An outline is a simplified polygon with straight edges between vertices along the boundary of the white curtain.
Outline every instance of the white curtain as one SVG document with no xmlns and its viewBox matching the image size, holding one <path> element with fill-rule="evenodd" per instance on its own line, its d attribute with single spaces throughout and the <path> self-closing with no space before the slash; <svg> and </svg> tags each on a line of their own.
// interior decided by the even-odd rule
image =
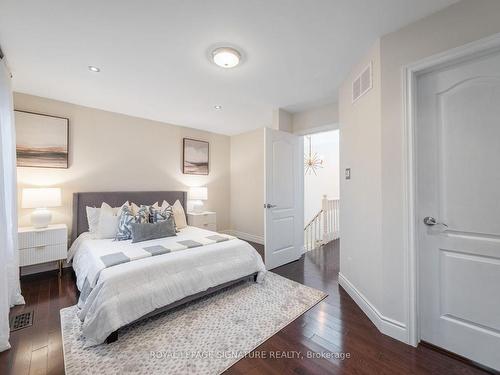
<svg viewBox="0 0 500 375">
<path fill-rule="evenodd" d="M 13 100 L 10 74 L 3 61 L 0 61 L 0 352 L 10 348 L 9 339 L 9 310 L 11 306 L 25 303 L 20 290 L 17 242 L 17 198 L 15 144 L 15 133 L 13 113 Z"/>
</svg>

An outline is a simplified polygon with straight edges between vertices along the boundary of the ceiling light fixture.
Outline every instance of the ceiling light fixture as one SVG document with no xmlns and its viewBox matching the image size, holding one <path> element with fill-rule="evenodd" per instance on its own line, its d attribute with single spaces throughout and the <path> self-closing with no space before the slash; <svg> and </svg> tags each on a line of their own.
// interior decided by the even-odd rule
<svg viewBox="0 0 500 375">
<path fill-rule="evenodd" d="M 220 47 L 213 50 L 212 55 L 213 62 L 217 65 L 223 68 L 231 68 L 235 67 L 239 64 L 241 59 L 241 55 L 236 49 L 229 47 Z"/>
<path fill-rule="evenodd" d="M 88 66 L 88 69 L 92 72 L 96 72 L 94 73 L 100 72 L 100 69 L 98 67 L 92 66 Z"/>
<path fill-rule="evenodd" d="M 222 106 L 220 105 L 216 105 L 215 104 L 214 109 L 220 111 L 218 110 L 222 110 Z"/>
</svg>

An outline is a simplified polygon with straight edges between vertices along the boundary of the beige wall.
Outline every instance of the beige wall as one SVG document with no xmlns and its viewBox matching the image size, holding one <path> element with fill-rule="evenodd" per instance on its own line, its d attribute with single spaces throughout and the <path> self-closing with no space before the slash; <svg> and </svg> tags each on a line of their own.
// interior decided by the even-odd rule
<svg viewBox="0 0 500 375">
<path fill-rule="evenodd" d="M 338 129 L 339 114 L 338 109 L 338 103 L 336 102 L 297 112 L 291 113 L 280 108 L 273 110 L 272 124 L 271 128 L 278 130 L 289 132 L 299 135 L 310 134 L 325 131 L 334 130 Z"/>
<path fill-rule="evenodd" d="M 406 293 L 406 257 L 404 243 L 404 194 L 403 145 L 402 135 L 403 129 L 402 68 L 406 65 L 447 50 L 500 32 L 500 0 L 464 0 L 395 32 L 382 37 L 380 41 L 380 93 L 372 92 L 369 96 L 380 96 L 379 105 L 359 105 L 362 99 L 353 105 L 347 100 L 351 82 L 347 79 L 341 89 L 339 105 L 341 133 L 341 167 L 352 167 L 352 181 L 341 181 L 342 211 L 341 272 L 353 277 L 353 285 L 368 294 L 364 295 L 384 317 L 407 325 L 408 321 L 408 297 Z M 375 172 L 369 173 L 370 179 L 361 190 L 358 185 L 359 173 L 368 173 L 367 168 L 375 168 Z M 375 207 L 370 204 L 366 210 L 359 205 L 367 202 L 367 196 L 375 200 L 380 210 L 378 214 L 373 211 Z M 346 231 L 350 225 L 354 224 L 363 240 L 350 237 Z M 379 269 L 363 274 L 372 266 L 367 265 L 372 259 L 374 248 L 380 258 L 373 266 Z M 366 143 L 366 131 L 371 132 L 372 142 Z M 375 225 L 375 229 L 367 228 L 366 224 Z M 361 154 L 356 156 L 351 155 L 356 151 Z M 354 159 L 358 164 L 349 164 Z M 381 125 L 376 125 L 380 117 Z M 373 100 L 366 96 L 364 100 Z"/>
<path fill-rule="evenodd" d="M 380 45 L 377 41 L 364 59 L 357 64 L 341 86 L 339 92 L 340 161 L 341 178 L 340 183 L 340 219 L 341 231 L 340 272 L 362 293 L 374 304 L 379 304 L 381 289 L 381 260 L 382 256 L 381 221 L 382 196 L 381 187 L 381 126 Z M 352 99 L 352 82 L 371 61 L 373 65 L 373 88 L 353 104 Z M 351 180 L 345 180 L 343 171 L 347 168 L 351 168 Z"/>
<path fill-rule="evenodd" d="M 339 115 L 337 102 L 294 113 L 292 114 L 292 123 L 293 133 L 300 135 L 323 131 L 338 129 Z"/>
<path fill-rule="evenodd" d="M 71 224 L 72 206 L 72 193 L 80 191 L 155 190 L 187 190 L 189 186 L 208 186 L 208 200 L 205 204 L 205 209 L 217 211 L 218 229 L 222 230 L 230 228 L 230 211 L 229 207 L 230 185 L 230 137 L 138 118 L 23 94 L 15 93 L 14 102 L 16 109 L 60 116 L 69 118 L 70 126 L 70 169 L 18 168 L 18 180 L 19 188 L 37 186 L 54 186 L 61 187 L 63 192 L 63 207 L 54 209 L 54 222 Z M 182 175 L 182 137 L 188 137 L 210 141 L 210 175 L 204 176 Z M 32 210 L 20 209 L 19 217 L 20 225 L 29 225 L 29 215 Z"/>
<path fill-rule="evenodd" d="M 262 243 L 264 235 L 264 213 L 263 209 L 264 199 L 264 128 L 263 128 L 231 137 L 231 229 L 234 234 L 247 235 L 247 239 Z"/>
<path fill-rule="evenodd" d="M 292 114 L 280 108 L 273 110 L 272 122 L 272 126 L 271 126 L 273 129 L 288 132 L 292 132 L 293 130 L 292 118 Z"/>
</svg>

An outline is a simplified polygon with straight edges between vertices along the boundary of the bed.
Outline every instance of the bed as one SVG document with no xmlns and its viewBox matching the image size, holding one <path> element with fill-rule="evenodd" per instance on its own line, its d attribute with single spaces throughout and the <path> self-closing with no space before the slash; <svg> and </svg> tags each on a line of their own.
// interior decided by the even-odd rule
<svg viewBox="0 0 500 375">
<path fill-rule="evenodd" d="M 230 236 L 222 242 L 207 241 L 201 246 L 158 254 L 96 270 L 97 258 L 114 254 L 118 251 L 128 254 L 140 253 L 150 249 L 164 248 L 173 249 L 180 242 L 223 237 L 214 232 L 189 226 L 181 230 L 176 236 L 135 243 L 129 241 L 114 241 L 110 239 L 93 239 L 88 232 L 86 206 L 98 207 L 104 202 L 114 207 L 119 207 L 126 201 L 147 205 L 165 200 L 172 204 L 178 199 L 186 210 L 186 192 L 172 191 L 156 192 L 113 192 L 73 193 L 73 222 L 72 245 L 68 254 L 68 261 L 71 261 L 77 278 L 77 286 L 80 292 L 78 316 L 82 322 L 82 330 L 86 347 L 114 341 L 118 338 L 118 330 L 122 327 L 165 311 L 245 280 L 261 282 L 265 275 L 265 267 L 260 256 L 252 246 L 246 242 Z"/>
</svg>

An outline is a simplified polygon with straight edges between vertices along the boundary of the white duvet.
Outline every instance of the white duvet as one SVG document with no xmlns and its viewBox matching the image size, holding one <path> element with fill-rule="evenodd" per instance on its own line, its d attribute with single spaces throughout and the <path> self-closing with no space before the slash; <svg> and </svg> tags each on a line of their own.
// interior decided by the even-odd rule
<svg viewBox="0 0 500 375">
<path fill-rule="evenodd" d="M 156 309 L 215 286 L 258 272 L 257 282 L 261 282 L 266 272 L 265 267 L 260 256 L 252 246 L 246 242 L 238 239 L 232 240 L 140 259 L 110 267 L 101 271 L 92 291 L 84 302 L 79 304 L 79 316 L 83 323 L 82 328 L 86 347 L 103 343 L 110 333 Z M 167 246 L 173 242 L 210 236 L 215 232 L 193 227 L 186 227 L 177 236 L 131 244 L 131 241 L 115 241 L 108 239 L 92 239 L 89 233 L 82 233 L 72 246 L 68 254 L 68 261 L 72 260 L 77 279 L 77 287 L 81 291 L 86 279 L 91 273 L 95 258 L 103 254 L 157 245 Z"/>
</svg>

